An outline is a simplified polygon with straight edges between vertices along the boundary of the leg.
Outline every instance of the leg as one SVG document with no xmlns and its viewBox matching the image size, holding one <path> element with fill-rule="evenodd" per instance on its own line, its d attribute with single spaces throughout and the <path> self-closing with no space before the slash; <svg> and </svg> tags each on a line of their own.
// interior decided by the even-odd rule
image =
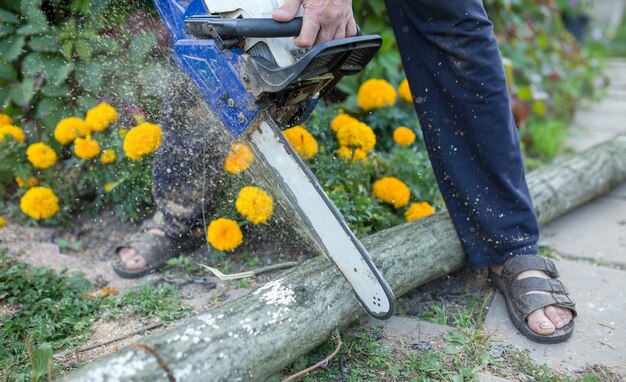
<svg viewBox="0 0 626 382">
<path fill-rule="evenodd" d="M 161 111 L 160 124 L 163 136 L 162 145 L 156 153 L 153 174 L 153 195 L 157 209 L 155 217 L 149 221 L 142 231 L 134 235 L 127 247 L 118 248 L 121 266 L 117 266 L 116 270 L 124 276 L 131 277 L 132 272 L 139 271 L 168 259 L 187 246 L 192 239 L 197 241 L 204 236 L 201 231 L 203 210 L 209 207 L 212 197 L 216 190 L 220 170 L 225 157 L 224 151 L 226 135 L 212 118 L 212 114 L 191 82 L 177 69 L 173 67 L 172 94 L 164 101 Z"/>
<path fill-rule="evenodd" d="M 518 138 L 511 114 L 504 71 L 492 27 L 479 0 L 455 1 L 419 0 L 385 0 L 399 47 L 433 168 L 449 212 L 471 265 L 478 267 L 487 266 L 497 267 L 513 256 L 537 254 L 538 226 L 525 180 Z M 538 311 L 539 321 L 545 324 L 546 320 L 543 311 Z M 549 329 L 536 326 L 537 332 L 546 333 Z M 555 325 L 561 325 L 560 314 L 553 321 Z M 535 321 L 536 317 L 530 315 L 527 322 Z"/>
</svg>

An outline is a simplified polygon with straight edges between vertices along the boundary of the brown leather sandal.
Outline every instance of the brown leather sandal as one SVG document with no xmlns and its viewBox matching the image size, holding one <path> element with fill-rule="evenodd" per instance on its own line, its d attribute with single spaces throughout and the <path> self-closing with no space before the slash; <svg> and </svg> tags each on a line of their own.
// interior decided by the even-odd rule
<svg viewBox="0 0 626 382">
<path fill-rule="evenodd" d="M 572 335 L 575 326 L 573 319 L 568 324 L 548 335 L 541 335 L 531 330 L 526 320 L 529 314 L 536 310 L 552 305 L 571 310 L 574 319 L 577 315 L 574 301 L 569 297 L 569 293 L 562 283 L 557 279 L 559 275 L 555 265 L 550 259 L 533 255 L 522 255 L 509 259 L 504 263 L 501 277 L 489 269 L 489 278 L 491 282 L 505 298 L 509 316 L 515 326 L 523 335 L 532 340 L 539 343 L 553 344 L 565 341 Z M 516 279 L 519 274 L 529 270 L 537 270 L 545 272 L 550 278 L 530 277 L 518 280 Z M 551 294 L 525 294 L 532 291 L 543 291 Z"/>
</svg>

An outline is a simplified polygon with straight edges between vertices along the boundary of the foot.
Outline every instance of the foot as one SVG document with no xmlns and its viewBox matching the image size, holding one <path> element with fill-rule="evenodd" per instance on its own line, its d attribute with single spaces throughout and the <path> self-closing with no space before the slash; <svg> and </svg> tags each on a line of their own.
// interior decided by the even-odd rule
<svg viewBox="0 0 626 382">
<path fill-rule="evenodd" d="M 117 253 L 119 256 L 119 261 L 123 267 L 130 271 L 136 271 L 145 268 L 148 264 L 146 258 L 139 253 L 136 248 L 130 247 L 122 247 L 118 249 Z M 152 228 L 147 231 L 148 233 L 164 237 L 165 233 L 160 229 L 156 228 Z"/>
<path fill-rule="evenodd" d="M 573 318 L 572 310 L 551 305 L 534 311 L 528 315 L 527 322 L 531 330 L 536 333 L 542 335 L 548 335 L 568 324 Z M 538 277 L 547 279 L 551 278 L 544 272 L 535 270 L 529 270 L 520 273 L 517 277 L 518 280 L 530 277 Z M 491 271 L 498 275 L 501 275 L 503 266 L 493 266 L 495 267 L 490 267 Z M 538 291 L 530 291 L 525 294 L 549 294 L 548 292 Z"/>
</svg>

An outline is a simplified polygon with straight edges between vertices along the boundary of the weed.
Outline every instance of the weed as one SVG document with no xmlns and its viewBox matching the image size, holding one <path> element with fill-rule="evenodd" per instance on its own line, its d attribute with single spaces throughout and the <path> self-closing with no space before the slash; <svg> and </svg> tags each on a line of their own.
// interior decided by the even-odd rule
<svg viewBox="0 0 626 382">
<path fill-rule="evenodd" d="M 140 289 L 129 291 L 125 293 L 122 297 L 114 300 L 109 300 L 105 315 L 112 318 L 116 318 L 131 315 L 140 315 L 144 317 L 152 317 L 157 318 L 164 322 L 169 322 L 187 316 L 191 310 L 187 307 L 180 306 L 180 292 L 178 288 L 169 284 L 155 285 L 152 283 L 145 283 Z"/>
</svg>

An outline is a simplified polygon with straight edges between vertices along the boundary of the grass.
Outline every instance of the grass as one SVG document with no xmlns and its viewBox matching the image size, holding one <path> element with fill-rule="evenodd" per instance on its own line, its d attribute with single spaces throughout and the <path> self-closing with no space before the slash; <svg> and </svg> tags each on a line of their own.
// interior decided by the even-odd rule
<svg viewBox="0 0 626 382">
<path fill-rule="evenodd" d="M 80 274 L 67 275 L 63 272 L 57 272 L 49 268 L 31 268 L 25 264 L 4 256 L 5 250 L 0 249 L 0 313 L 0 357 L 0 381 L 41 380 L 52 371 L 58 373 L 64 367 L 61 363 L 51 361 L 53 352 L 75 348 L 85 343 L 89 337 L 91 324 L 99 319 L 114 319 L 122 317 L 136 316 L 149 317 L 166 323 L 186 316 L 191 312 L 188 308 L 181 306 L 180 293 L 177 287 L 168 284 L 162 285 L 144 284 L 140 289 L 129 291 L 120 296 L 100 297 L 89 298 L 95 287 Z"/>
</svg>

